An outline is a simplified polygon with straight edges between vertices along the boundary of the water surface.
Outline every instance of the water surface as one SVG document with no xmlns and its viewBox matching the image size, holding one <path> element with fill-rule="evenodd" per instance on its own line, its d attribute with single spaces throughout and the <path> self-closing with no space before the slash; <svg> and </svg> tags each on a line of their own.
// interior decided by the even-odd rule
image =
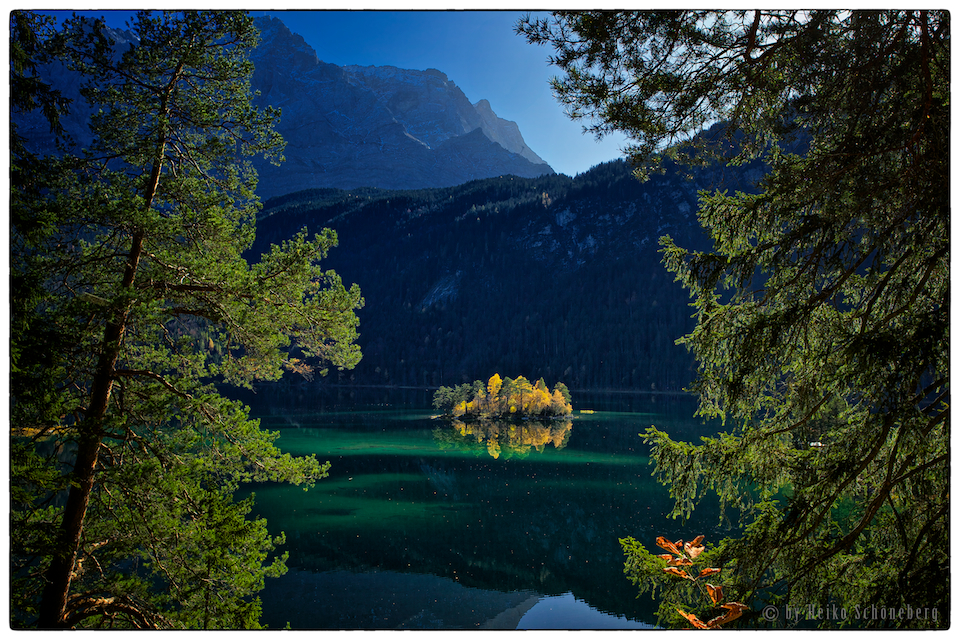
<svg viewBox="0 0 960 640">
<path fill-rule="evenodd" d="M 330 476 L 309 489 L 272 485 L 255 486 L 257 512 L 268 519 L 271 531 L 286 533 L 290 573 L 266 583 L 263 621 L 273 627 L 344 629 L 426 628 L 636 628 L 652 625 L 657 605 L 647 595 L 640 599 L 623 574 L 623 554 L 617 539 L 632 535 L 652 549 L 656 536 L 692 537 L 702 532 L 717 541 L 726 527 L 715 508 L 700 509 L 687 526 L 666 517 L 672 504 L 665 488 L 653 481 L 647 448 L 639 434 L 651 424 L 687 441 L 716 430 L 693 417 L 696 402 L 688 397 L 637 395 L 574 395 L 574 414 L 569 421 L 485 426 L 436 419 L 431 410 L 429 392 L 328 389 L 322 387 L 266 390 L 245 398 L 264 428 L 280 431 L 279 447 L 293 454 L 313 454 L 332 463 Z"/>
</svg>

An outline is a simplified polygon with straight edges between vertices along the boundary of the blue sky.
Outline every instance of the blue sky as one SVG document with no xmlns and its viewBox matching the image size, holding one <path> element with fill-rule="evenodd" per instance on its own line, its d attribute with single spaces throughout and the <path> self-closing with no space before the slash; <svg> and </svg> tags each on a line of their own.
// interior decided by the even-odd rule
<svg viewBox="0 0 960 640">
<path fill-rule="evenodd" d="M 435 68 L 444 72 L 464 93 L 471 102 L 487 99 L 498 116 L 517 123 L 528 145 L 556 171 L 572 176 L 585 171 L 598 163 L 622 157 L 623 137 L 610 137 L 597 144 L 593 136 L 582 134 L 582 124 L 568 119 L 552 95 L 548 81 L 557 71 L 546 63 L 551 50 L 529 44 L 512 29 L 524 12 L 506 11 L 367 11 L 286 11 L 264 12 L 277 17 L 315 49 L 321 60 L 340 65 L 387 65 L 411 69 Z M 107 16 L 111 26 L 121 26 L 128 13 L 119 11 Z"/>
</svg>

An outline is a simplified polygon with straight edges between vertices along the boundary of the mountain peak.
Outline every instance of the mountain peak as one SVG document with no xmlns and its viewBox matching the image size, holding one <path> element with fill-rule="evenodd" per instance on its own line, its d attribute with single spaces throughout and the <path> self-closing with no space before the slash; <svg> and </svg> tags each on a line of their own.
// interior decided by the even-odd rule
<svg viewBox="0 0 960 640">
<path fill-rule="evenodd" d="M 256 105 L 278 107 L 283 115 L 275 127 L 286 141 L 285 162 L 278 167 L 265 161 L 253 160 L 260 176 L 258 194 L 264 199 L 306 189 L 372 187 L 391 189 L 416 189 L 454 186 L 468 181 L 509 174 L 528 178 L 555 172 L 525 145 L 516 124 L 497 117 L 486 99 L 474 105 L 443 71 L 432 68 L 420 71 L 388 66 L 340 66 L 322 61 L 302 36 L 293 32 L 278 17 L 262 16 L 254 19 L 261 36 L 261 44 L 249 54 L 255 69 L 250 83 L 257 94 Z M 60 121 L 79 148 L 90 144 L 89 107 L 79 93 L 80 78 L 63 64 L 51 63 L 40 72 L 75 105 Z M 40 152 L 53 152 L 56 145 L 41 113 L 16 114 L 18 131 L 30 139 L 32 148 Z M 137 42 L 131 31 L 111 30 L 107 34 L 115 41 L 115 53 Z"/>
<path fill-rule="evenodd" d="M 255 58 L 258 53 L 268 52 L 273 55 L 262 56 L 263 62 L 270 65 L 277 65 L 282 64 L 277 56 L 284 56 L 288 67 L 292 70 L 307 72 L 321 62 L 317 53 L 305 40 L 302 36 L 291 31 L 280 19 L 270 16 L 261 16 L 254 19 L 255 24 L 260 33 L 261 42 L 254 55 Z"/>
<path fill-rule="evenodd" d="M 284 116 L 277 128 L 287 141 L 286 162 L 279 168 L 267 164 L 257 165 L 261 173 L 260 195 L 267 197 L 307 188 L 369 186 L 393 189 L 411 189 L 450 186 L 471 180 L 507 174 L 531 177 L 555 172 L 526 145 L 516 123 L 497 117 L 487 99 L 472 104 L 452 79 L 439 69 L 413 70 L 391 66 L 336 65 L 323 62 L 301 36 L 293 33 L 278 18 L 262 17 L 255 22 L 262 32 L 262 45 L 251 55 L 256 69 L 252 86 L 261 93 L 260 103 L 281 107 Z M 482 145 L 466 140 L 456 145 L 456 140 L 478 130 L 494 145 Z M 468 155 L 450 154 L 456 148 L 472 149 Z"/>
<path fill-rule="evenodd" d="M 424 71 L 425 74 L 429 74 L 434 75 L 440 78 L 444 81 L 448 81 L 447 75 L 441 71 L 433 68 L 429 68 Z"/>
</svg>

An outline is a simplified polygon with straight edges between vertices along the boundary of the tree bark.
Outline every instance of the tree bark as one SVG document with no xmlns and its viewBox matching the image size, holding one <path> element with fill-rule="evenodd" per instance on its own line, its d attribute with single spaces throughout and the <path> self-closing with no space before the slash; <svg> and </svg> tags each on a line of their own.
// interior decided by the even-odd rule
<svg viewBox="0 0 960 640">
<path fill-rule="evenodd" d="M 40 602 L 38 624 L 39 628 L 59 628 L 64 626 L 67 615 L 67 604 L 75 565 L 80 549 L 85 516 L 95 481 L 96 467 L 103 435 L 103 426 L 109 406 L 115 371 L 129 310 L 127 302 L 113 321 L 106 323 L 102 349 L 93 379 L 90 404 L 85 418 L 78 428 L 78 450 L 73 472 L 73 480 L 57 536 L 55 554 L 45 574 L 47 582 Z M 122 291 L 132 287 L 143 246 L 144 233 L 138 232 L 133 238 L 122 284 Z"/>
</svg>

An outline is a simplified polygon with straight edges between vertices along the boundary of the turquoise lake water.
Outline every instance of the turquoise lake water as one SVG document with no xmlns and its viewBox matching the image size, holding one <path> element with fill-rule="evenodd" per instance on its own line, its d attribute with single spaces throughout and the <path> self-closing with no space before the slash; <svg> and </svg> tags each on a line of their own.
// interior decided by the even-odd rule
<svg viewBox="0 0 960 640">
<path fill-rule="evenodd" d="M 695 399 L 683 396 L 575 394 L 571 420 L 482 427 L 435 418 L 427 391 L 303 388 L 271 389 L 243 398 L 264 428 L 280 431 L 279 447 L 292 454 L 312 454 L 332 464 L 330 476 L 306 491 L 297 487 L 269 485 L 254 486 L 257 513 L 267 518 L 272 532 L 286 533 L 289 574 L 266 582 L 263 621 L 271 627 L 300 629 L 647 628 L 655 622 L 656 603 L 647 596 L 640 598 L 623 573 L 624 557 L 618 539 L 631 535 L 651 549 L 657 536 L 692 537 L 702 532 L 716 541 L 730 528 L 715 508 L 704 505 L 686 525 L 666 517 L 672 504 L 666 489 L 652 479 L 647 448 L 639 434 L 651 424 L 686 441 L 717 430 L 694 417 Z"/>
</svg>

